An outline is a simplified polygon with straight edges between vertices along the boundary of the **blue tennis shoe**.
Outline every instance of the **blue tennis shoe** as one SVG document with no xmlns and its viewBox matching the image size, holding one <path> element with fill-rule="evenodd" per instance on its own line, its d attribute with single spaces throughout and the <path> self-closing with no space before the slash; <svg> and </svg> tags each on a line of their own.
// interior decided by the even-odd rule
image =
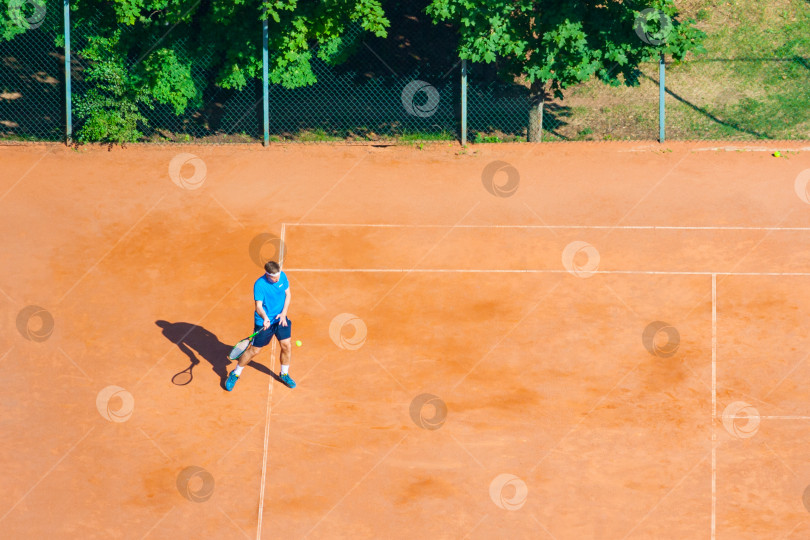
<svg viewBox="0 0 810 540">
<path fill-rule="evenodd" d="M 239 377 L 238 374 L 237 376 L 233 370 L 229 375 L 227 381 L 226 379 L 225 388 L 228 391 L 232 391 Z"/>
<path fill-rule="evenodd" d="M 296 384 L 294 380 L 287 374 L 281 374 L 280 377 L 281 381 L 291 389 L 296 387 Z"/>
</svg>

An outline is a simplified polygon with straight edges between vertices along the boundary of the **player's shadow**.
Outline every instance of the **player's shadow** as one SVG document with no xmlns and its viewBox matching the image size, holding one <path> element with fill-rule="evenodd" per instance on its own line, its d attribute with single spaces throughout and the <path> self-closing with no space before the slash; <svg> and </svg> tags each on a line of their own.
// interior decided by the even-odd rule
<svg viewBox="0 0 810 540">
<path fill-rule="evenodd" d="M 232 361 L 227 357 L 233 346 L 220 341 L 216 335 L 203 327 L 185 322 L 170 323 L 164 320 L 157 320 L 156 325 L 160 327 L 164 336 L 178 347 L 189 359 L 192 365 L 196 365 L 200 363 L 198 355 L 210 364 L 213 370 L 220 378 L 220 384 L 223 388 L 228 375 L 228 370 L 236 366 L 236 361 Z M 263 364 L 251 360 L 248 366 L 268 375 L 280 382 L 279 377 Z"/>
</svg>

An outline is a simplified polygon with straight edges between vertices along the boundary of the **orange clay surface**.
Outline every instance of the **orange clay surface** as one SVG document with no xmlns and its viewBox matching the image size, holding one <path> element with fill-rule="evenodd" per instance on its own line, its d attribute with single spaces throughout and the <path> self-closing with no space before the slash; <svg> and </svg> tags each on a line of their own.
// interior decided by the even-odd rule
<svg viewBox="0 0 810 540">
<path fill-rule="evenodd" d="M 809 538 L 810 518 L 802 498 L 810 481 L 810 205 L 802 200 L 810 173 L 807 144 L 649 143 L 501 145 L 402 147 L 302 145 L 276 146 L 142 146 L 69 149 L 58 145 L 0 146 L 0 321 L 0 404 L 2 487 L 0 498 L 0 535 L 4 538 L 338 538 L 717 539 Z M 292 291 L 293 351 L 293 391 L 278 381 L 278 345 L 265 348 L 229 394 L 222 387 L 230 347 L 252 330 L 252 284 L 262 273 L 260 262 L 281 255 Z M 518 190 L 499 198 L 486 190 L 482 173 L 496 159 L 506 163 L 491 182 Z M 192 381 L 180 387 L 171 380 L 192 364 Z"/>
</svg>

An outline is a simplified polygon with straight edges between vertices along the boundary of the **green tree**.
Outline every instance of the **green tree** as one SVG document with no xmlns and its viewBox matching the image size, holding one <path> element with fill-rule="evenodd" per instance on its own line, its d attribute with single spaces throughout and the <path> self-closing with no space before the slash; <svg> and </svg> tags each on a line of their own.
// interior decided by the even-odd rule
<svg viewBox="0 0 810 540">
<path fill-rule="evenodd" d="M 84 74 L 85 80 L 91 85 L 87 92 L 76 97 L 75 111 L 78 118 L 84 120 L 76 138 L 81 141 L 97 141 L 112 142 L 120 144 L 137 141 L 141 135 L 140 127 L 147 125 L 147 120 L 139 111 L 139 105 L 144 104 L 149 105 L 150 101 L 145 89 L 136 84 L 135 79 L 128 70 L 124 60 L 117 49 L 121 32 L 114 32 L 110 38 L 98 36 L 91 37 L 82 54 L 90 63 Z"/>
<path fill-rule="evenodd" d="M 113 86 L 100 77 L 87 78 L 96 92 L 87 96 L 79 113 L 80 119 L 89 120 L 95 115 L 105 122 L 117 117 L 126 129 L 104 133 L 99 122 L 92 122 L 94 129 L 83 131 L 84 137 L 132 135 L 128 130 L 131 125 L 146 126 L 145 120 L 124 111 L 154 106 L 156 102 L 170 105 L 178 116 L 188 108 L 200 106 L 205 91 L 214 85 L 227 89 L 239 90 L 262 75 L 262 19 L 267 18 L 269 24 L 270 82 L 292 88 L 313 84 L 317 81 L 310 64 L 315 56 L 331 64 L 342 62 L 357 44 L 344 38 L 348 26 L 354 24 L 378 36 L 385 36 L 388 23 L 378 0 L 343 0 L 324 2 L 312 0 L 277 0 L 260 3 L 241 0 L 74 0 L 74 35 L 88 43 L 78 54 L 93 63 L 104 63 L 103 70 L 109 71 L 114 65 L 120 77 Z M 99 48 L 99 43 L 114 35 L 116 43 L 108 43 L 107 54 Z M 122 106 L 115 105 L 113 97 L 124 101 Z"/>
<path fill-rule="evenodd" d="M 0 41 L 6 40 L 10 40 L 15 36 L 23 33 L 30 29 L 34 29 L 39 27 L 43 23 L 47 13 L 46 0 L 4 0 L 0 6 Z"/>
<path fill-rule="evenodd" d="M 459 56 L 475 62 L 497 63 L 500 73 L 512 80 L 527 81 L 530 91 L 530 109 L 528 123 L 528 139 L 533 142 L 542 140 L 543 105 L 550 95 L 562 100 L 564 89 L 595 77 L 611 86 L 638 84 L 640 63 L 654 59 L 663 53 L 681 61 L 688 52 L 706 52 L 701 44 L 706 35 L 696 28 L 692 20 L 680 21 L 673 0 L 650 0 L 645 3 L 634 0 L 433 0 L 427 9 L 435 22 L 450 21 L 459 29 Z"/>
</svg>

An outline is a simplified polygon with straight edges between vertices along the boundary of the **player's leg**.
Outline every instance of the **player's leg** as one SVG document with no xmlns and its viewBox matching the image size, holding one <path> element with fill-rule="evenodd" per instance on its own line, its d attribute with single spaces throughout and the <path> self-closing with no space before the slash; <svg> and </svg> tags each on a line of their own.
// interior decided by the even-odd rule
<svg viewBox="0 0 810 540">
<path fill-rule="evenodd" d="M 280 340 L 279 341 L 281 351 L 280 356 L 281 365 L 280 372 L 280 378 L 289 388 L 294 388 L 296 384 L 289 374 L 290 361 L 291 357 L 291 338 Z"/>
<path fill-rule="evenodd" d="M 281 326 L 280 324 L 276 330 L 276 338 L 278 339 L 280 347 L 280 361 L 281 365 L 280 374 L 280 378 L 289 388 L 294 388 L 296 384 L 289 374 L 292 347 L 291 342 L 291 321 L 287 318 L 287 326 Z"/>
<path fill-rule="evenodd" d="M 253 357 L 260 353 L 263 347 L 258 347 L 253 343 L 252 342 L 239 359 L 238 367 L 244 367 L 249 364 Z"/>
<path fill-rule="evenodd" d="M 230 372 L 225 384 L 225 390 L 231 391 L 242 373 L 243 368 L 260 352 L 261 348 L 267 345 L 273 337 L 273 326 L 260 332 L 255 336 L 252 343 L 239 358 L 237 366 Z M 260 326 L 254 326 L 254 332 L 260 329 Z"/>
<path fill-rule="evenodd" d="M 262 347 L 259 347 L 253 344 L 251 344 L 245 351 L 241 357 L 239 358 L 237 367 L 242 368 L 248 364 L 252 359 L 256 355 L 261 351 Z"/>
</svg>

